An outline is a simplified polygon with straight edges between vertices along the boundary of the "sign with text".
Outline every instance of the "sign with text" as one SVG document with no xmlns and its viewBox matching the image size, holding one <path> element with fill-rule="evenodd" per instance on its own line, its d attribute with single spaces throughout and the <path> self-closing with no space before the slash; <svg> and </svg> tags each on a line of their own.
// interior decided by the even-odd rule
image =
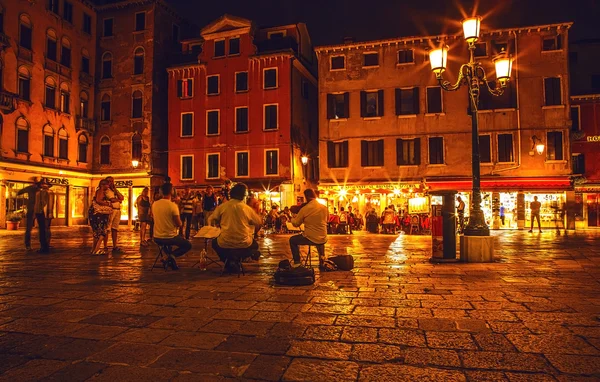
<svg viewBox="0 0 600 382">
<path fill-rule="evenodd" d="M 129 187 L 133 186 L 133 181 L 131 180 L 115 180 L 114 185 L 115 183 L 115 187 Z"/>
<path fill-rule="evenodd" d="M 598 135 L 594 135 L 596 136 L 587 136 L 587 141 L 590 142 L 600 142 L 600 136 Z"/>
<path fill-rule="evenodd" d="M 342 189 L 346 189 L 351 190 L 351 189 L 358 190 L 381 189 L 388 190 L 418 188 L 420 187 L 420 184 L 356 184 L 354 185 L 348 185 L 344 187 L 340 186 L 330 185 L 320 185 L 318 190 L 325 190 L 338 191 Z"/>
<path fill-rule="evenodd" d="M 41 179 L 45 180 L 48 184 L 55 185 L 69 185 L 69 180 L 65 178 L 57 178 L 45 177 Z"/>
</svg>

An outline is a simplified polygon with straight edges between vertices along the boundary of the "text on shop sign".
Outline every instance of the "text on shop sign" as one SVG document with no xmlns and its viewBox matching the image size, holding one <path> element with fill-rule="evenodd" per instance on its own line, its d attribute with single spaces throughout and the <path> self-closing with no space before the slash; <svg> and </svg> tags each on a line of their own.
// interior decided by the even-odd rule
<svg viewBox="0 0 600 382">
<path fill-rule="evenodd" d="M 114 182 L 116 188 L 117 187 L 128 187 L 133 186 L 133 181 L 131 180 L 119 180 Z"/>
<path fill-rule="evenodd" d="M 600 136 L 598 135 L 594 136 L 588 136 L 587 139 L 588 142 L 600 142 Z"/>
<path fill-rule="evenodd" d="M 69 183 L 68 179 L 64 178 L 54 178 L 44 177 L 46 178 L 42 178 L 49 184 L 56 185 L 69 185 Z"/>
</svg>

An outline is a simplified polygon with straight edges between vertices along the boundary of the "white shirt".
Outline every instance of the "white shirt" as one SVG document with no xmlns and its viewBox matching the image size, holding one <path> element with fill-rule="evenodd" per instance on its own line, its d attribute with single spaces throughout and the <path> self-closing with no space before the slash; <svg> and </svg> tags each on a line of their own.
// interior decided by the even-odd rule
<svg viewBox="0 0 600 382">
<path fill-rule="evenodd" d="M 160 239 L 169 239 L 177 236 L 179 231 L 178 227 L 174 225 L 173 218 L 175 216 L 179 216 L 179 210 L 177 205 L 170 200 L 166 199 L 161 199 L 154 202 L 151 207 L 154 220 L 154 237 Z"/>
<path fill-rule="evenodd" d="M 301 208 L 297 216 L 292 218 L 292 224 L 297 227 L 304 224 L 304 229 L 303 236 L 316 244 L 323 244 L 327 242 L 327 230 L 328 212 L 327 207 L 321 204 L 315 199 L 313 199 Z"/>
<path fill-rule="evenodd" d="M 106 196 L 109 200 L 117 197 L 117 193 L 109 188 L 109 189 L 106 190 L 105 193 Z M 121 203 L 118 201 L 114 202 L 111 202 L 112 208 L 115 209 L 120 209 Z"/>
<path fill-rule="evenodd" d="M 231 199 L 217 207 L 209 218 L 208 223 L 210 225 L 214 222 L 218 222 L 221 228 L 221 233 L 217 240 L 218 245 L 223 248 L 247 248 L 253 243 L 254 227 L 262 224 L 262 218 L 256 214 L 254 210 L 243 201 L 236 199 Z"/>
</svg>

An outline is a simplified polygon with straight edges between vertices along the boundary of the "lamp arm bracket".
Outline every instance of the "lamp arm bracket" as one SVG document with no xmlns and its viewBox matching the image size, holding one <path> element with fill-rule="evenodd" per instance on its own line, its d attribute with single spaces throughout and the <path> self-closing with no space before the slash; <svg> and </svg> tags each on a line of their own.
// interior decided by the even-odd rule
<svg viewBox="0 0 600 382">
<path fill-rule="evenodd" d="M 470 69 L 468 64 L 463 64 L 460 68 L 458 77 L 457 81 L 453 84 L 446 80 L 444 80 L 441 73 L 438 73 L 436 76 L 439 84 L 441 88 L 447 91 L 457 91 L 461 86 L 465 84 L 468 79 L 469 75 L 469 71 Z"/>
</svg>

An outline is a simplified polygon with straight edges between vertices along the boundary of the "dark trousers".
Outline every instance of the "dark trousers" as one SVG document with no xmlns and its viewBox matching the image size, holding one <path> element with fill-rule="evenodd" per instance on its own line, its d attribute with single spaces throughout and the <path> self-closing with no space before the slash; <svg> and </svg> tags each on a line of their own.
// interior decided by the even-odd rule
<svg viewBox="0 0 600 382">
<path fill-rule="evenodd" d="M 25 241 L 25 245 L 27 248 L 31 247 L 31 231 L 32 231 L 35 219 L 35 215 L 32 209 L 30 212 L 28 208 L 28 210 L 26 216 L 26 222 Z"/>
<path fill-rule="evenodd" d="M 180 236 L 177 236 L 172 238 L 154 238 L 154 241 L 159 245 L 167 245 L 177 247 L 177 249 L 173 250 L 171 254 L 175 257 L 179 257 L 182 256 L 189 251 L 192 247 L 191 243 L 187 240 Z"/>
<path fill-rule="evenodd" d="M 500 217 L 502 225 L 503 227 L 505 224 L 505 215 L 500 215 Z"/>
<path fill-rule="evenodd" d="M 537 220 L 538 227 L 541 232 L 540 216 L 539 212 L 537 213 L 532 213 L 531 216 L 531 228 L 529 229 L 533 230 L 534 224 L 534 219 Z"/>
<path fill-rule="evenodd" d="M 189 240 L 192 221 L 192 214 L 190 213 L 184 213 L 179 217 L 181 217 L 182 225 L 180 229 L 180 234 L 183 230 L 183 226 L 185 226 L 185 236 L 186 240 Z"/>
<path fill-rule="evenodd" d="M 313 242 L 301 234 L 296 234 L 298 235 L 291 236 L 289 240 L 291 252 L 292 252 L 293 260 L 295 264 L 301 263 L 299 245 L 311 245 L 316 246 L 319 256 L 320 262 L 325 256 L 325 249 L 324 244 L 317 244 Z"/>
<path fill-rule="evenodd" d="M 218 242 L 216 238 L 212 240 L 212 246 L 222 262 L 226 261 L 227 257 L 226 255 L 228 251 L 232 250 L 234 248 L 225 248 L 218 246 Z M 250 257 L 254 251 L 258 250 L 259 246 L 255 239 L 249 247 L 245 248 L 248 252 L 248 256 L 246 257 Z M 242 249 L 244 248 L 239 248 Z"/>
<path fill-rule="evenodd" d="M 39 238 L 41 250 L 45 251 L 49 250 L 48 235 L 48 229 L 45 214 L 43 213 L 39 213 L 41 214 L 36 214 L 36 218 L 38 223 Z"/>
</svg>

